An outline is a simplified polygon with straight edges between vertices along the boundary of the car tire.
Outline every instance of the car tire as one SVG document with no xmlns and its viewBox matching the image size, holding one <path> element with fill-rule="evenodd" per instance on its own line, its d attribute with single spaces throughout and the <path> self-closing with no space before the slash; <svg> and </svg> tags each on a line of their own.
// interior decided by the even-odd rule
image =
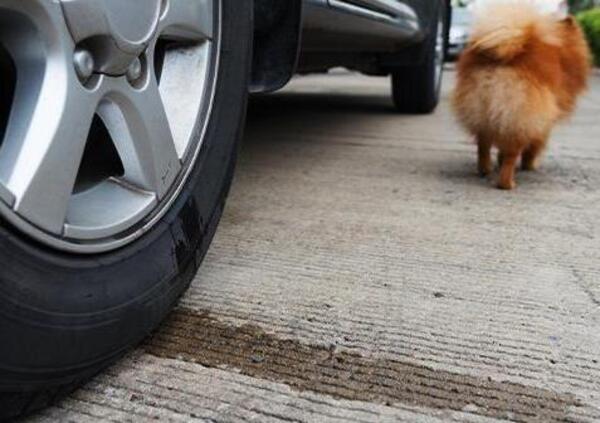
<svg viewBox="0 0 600 423">
<path fill-rule="evenodd" d="M 218 51 L 219 63 L 213 103 L 199 155 L 184 186 L 160 221 L 140 238 L 116 251 L 93 255 L 79 255 L 58 251 L 35 242 L 6 221 L 0 220 L 0 385 L 0 421 L 19 417 L 52 403 L 121 357 L 155 330 L 188 287 L 209 247 L 221 215 L 232 178 L 236 157 L 245 119 L 252 48 L 252 1 L 221 0 L 221 43 Z"/>
<path fill-rule="evenodd" d="M 442 72 L 447 43 L 448 23 L 448 8 L 445 3 L 440 2 L 436 18 L 433 22 L 428 36 L 418 48 L 423 52 L 422 60 L 417 64 L 400 67 L 392 71 L 391 76 L 393 101 L 397 111 L 406 114 L 428 114 L 433 112 L 439 103 L 441 90 Z"/>
</svg>

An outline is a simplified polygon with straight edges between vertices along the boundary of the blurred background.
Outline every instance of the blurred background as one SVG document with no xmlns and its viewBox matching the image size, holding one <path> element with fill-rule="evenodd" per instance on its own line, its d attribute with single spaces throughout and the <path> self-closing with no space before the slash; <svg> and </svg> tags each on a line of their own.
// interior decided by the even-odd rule
<svg viewBox="0 0 600 423">
<path fill-rule="evenodd" d="M 549 4 L 557 10 L 568 10 L 576 16 L 584 31 L 587 37 L 594 56 L 595 65 L 600 67 L 600 0 L 554 0 L 548 1 L 544 0 L 544 4 Z M 454 0 L 453 5 L 453 21 L 449 41 L 449 60 L 455 60 L 466 45 L 469 35 L 469 31 L 472 19 L 471 14 L 471 9 L 473 5 L 486 0 Z"/>
</svg>

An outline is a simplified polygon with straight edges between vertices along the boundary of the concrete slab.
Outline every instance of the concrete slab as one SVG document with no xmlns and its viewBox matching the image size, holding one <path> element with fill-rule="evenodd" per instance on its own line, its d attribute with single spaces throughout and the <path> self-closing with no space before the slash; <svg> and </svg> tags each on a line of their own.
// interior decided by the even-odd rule
<svg viewBox="0 0 600 423">
<path fill-rule="evenodd" d="M 558 131 L 539 173 L 518 175 L 519 188 L 510 194 L 492 188 L 492 182 L 476 177 L 474 147 L 455 125 L 447 104 L 454 73 L 448 71 L 443 103 L 435 116 L 396 116 L 390 106 L 388 81 L 349 75 L 299 77 L 284 93 L 253 100 L 245 145 L 232 194 L 219 232 L 204 265 L 180 307 L 152 340 L 62 403 L 30 420 L 37 422 L 72 421 L 298 421 L 415 422 L 470 421 L 597 421 L 600 417 L 600 189 L 600 76 L 595 75 L 593 86 L 576 116 Z"/>
</svg>

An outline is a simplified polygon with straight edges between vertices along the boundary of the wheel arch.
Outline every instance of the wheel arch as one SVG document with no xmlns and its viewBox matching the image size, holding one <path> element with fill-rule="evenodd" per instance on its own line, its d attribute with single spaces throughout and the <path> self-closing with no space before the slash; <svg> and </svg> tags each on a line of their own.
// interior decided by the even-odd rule
<svg viewBox="0 0 600 423">
<path fill-rule="evenodd" d="M 254 47 L 252 73 L 250 87 L 250 92 L 257 93 L 274 91 L 283 87 L 292 77 L 296 69 L 300 47 L 302 20 L 302 0 L 254 0 Z"/>
</svg>

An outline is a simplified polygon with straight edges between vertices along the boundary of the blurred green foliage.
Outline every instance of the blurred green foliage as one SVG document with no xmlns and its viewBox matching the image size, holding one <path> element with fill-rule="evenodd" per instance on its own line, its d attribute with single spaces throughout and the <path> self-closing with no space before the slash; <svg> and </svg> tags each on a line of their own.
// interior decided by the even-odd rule
<svg viewBox="0 0 600 423">
<path fill-rule="evenodd" d="M 596 66 L 600 66 L 600 7 L 581 12 L 576 16 L 585 33 L 590 45 L 592 52 L 593 52 Z"/>
</svg>

